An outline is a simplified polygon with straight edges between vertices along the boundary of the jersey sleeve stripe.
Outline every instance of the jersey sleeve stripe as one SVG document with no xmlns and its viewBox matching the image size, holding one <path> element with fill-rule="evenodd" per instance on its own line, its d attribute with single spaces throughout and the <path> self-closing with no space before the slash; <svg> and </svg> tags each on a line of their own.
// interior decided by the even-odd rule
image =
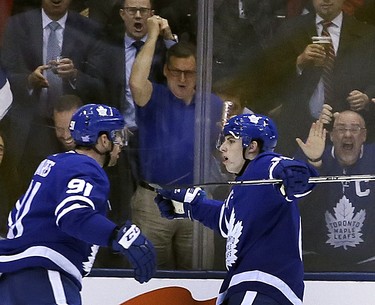
<svg viewBox="0 0 375 305">
<path fill-rule="evenodd" d="M 58 213 L 56 221 L 56 225 L 59 226 L 59 222 L 62 217 L 73 210 L 75 210 L 83 208 L 89 208 L 85 205 L 82 205 L 77 203 L 72 205 L 67 208 L 63 209 L 60 213 Z"/>
<path fill-rule="evenodd" d="M 0 265 L 10 263 L 19 260 L 21 261 L 29 258 L 38 257 L 46 258 L 47 259 L 60 268 L 70 274 L 80 283 L 82 282 L 82 276 L 80 272 L 75 265 L 70 262 L 66 257 L 54 250 L 50 248 L 43 246 L 33 246 L 20 253 L 12 255 L 0 255 Z M 5 270 L 7 268 L 4 266 Z"/>
<path fill-rule="evenodd" d="M 55 214 L 56 216 L 60 213 L 59 211 L 64 208 L 64 206 L 69 204 L 74 201 L 77 202 L 84 202 L 91 206 L 93 210 L 95 210 L 95 206 L 93 202 L 89 198 L 79 195 L 75 195 L 77 196 L 70 196 L 66 198 L 59 204 L 57 206 L 55 210 Z"/>
</svg>

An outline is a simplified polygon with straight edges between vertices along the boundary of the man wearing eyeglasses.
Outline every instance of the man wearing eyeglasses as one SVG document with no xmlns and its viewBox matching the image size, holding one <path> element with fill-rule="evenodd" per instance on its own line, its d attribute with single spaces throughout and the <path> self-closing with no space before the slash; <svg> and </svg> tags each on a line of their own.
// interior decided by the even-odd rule
<svg viewBox="0 0 375 305">
<path fill-rule="evenodd" d="M 322 184 L 318 185 L 310 198 L 300 205 L 301 208 L 305 270 L 310 271 L 375 272 L 375 262 L 374 258 L 375 248 L 374 224 L 375 220 L 375 184 L 367 181 Z M 312 125 L 309 135 L 305 143 L 297 138 L 297 142 L 311 164 L 318 168 L 321 175 L 343 175 L 366 174 L 375 173 L 375 164 L 373 160 L 375 153 L 374 144 L 365 143 L 367 134 L 365 122 L 361 115 L 357 112 L 350 110 L 332 114 L 332 108 L 326 103 L 323 107 L 324 111 L 319 120 Z M 329 134 L 332 145 L 325 145 L 326 132 L 322 124 L 327 122 L 326 117 L 334 117 L 333 127 Z"/>
<path fill-rule="evenodd" d="M 147 19 L 148 37 L 134 63 L 129 83 L 136 106 L 137 122 L 139 130 L 140 152 L 140 172 L 142 180 L 147 182 L 165 186 L 192 185 L 194 176 L 194 153 L 195 97 L 197 74 L 196 47 L 186 42 L 180 42 L 174 45 L 168 50 L 163 72 L 167 80 L 167 85 L 149 81 L 150 69 L 158 36 L 162 34 L 166 26 L 166 20 L 155 15 Z M 158 269 L 192 269 L 193 235 L 193 222 L 183 219 L 169 221 L 160 217 L 160 213 L 153 200 L 155 196 L 154 192 L 146 188 L 146 182 L 138 186 L 132 201 L 132 220 L 149 233 L 157 251 Z M 217 123 L 221 119 L 222 101 L 216 96 L 211 94 L 211 99 L 207 101 L 211 103 L 211 112 L 204 118 L 210 121 L 211 134 L 217 135 L 219 131 Z M 215 148 L 215 137 L 212 137 L 211 147 Z"/>
<path fill-rule="evenodd" d="M 344 0 L 311 0 L 313 9 L 310 13 L 292 18 L 281 24 L 274 38 L 270 48 L 266 52 L 269 59 L 264 79 L 264 83 L 269 90 L 263 90 L 266 100 L 281 104 L 280 111 L 276 121 L 282 139 L 278 145 L 279 151 L 285 154 L 294 154 L 297 147 L 294 138 L 306 135 L 312 122 L 318 120 L 323 104 L 330 104 L 337 112 L 349 109 L 360 113 L 367 121 L 368 139 L 373 141 L 375 136 L 373 120 L 375 109 L 369 98 L 375 96 L 375 88 L 373 80 L 375 76 L 375 66 L 372 60 L 375 56 L 375 26 L 361 22 L 344 12 L 345 8 Z M 321 36 L 330 37 L 332 42 L 324 46 L 316 41 L 314 36 Z M 291 122 L 290 118 L 291 114 L 296 114 Z"/>
<path fill-rule="evenodd" d="M 114 221 L 119 221 L 130 214 L 130 201 L 138 181 L 138 128 L 135 119 L 135 110 L 133 98 L 129 86 L 129 79 L 135 57 L 148 35 L 147 18 L 151 17 L 154 13 L 153 6 L 153 1 L 147 0 L 119 0 L 115 8 L 118 20 L 111 20 L 112 27 L 108 27 L 107 38 L 106 36 L 107 55 L 102 62 L 106 81 L 107 95 L 107 103 L 115 107 L 120 110 L 130 131 L 130 135 L 128 145 L 122 152 L 118 161 L 118 167 L 107 170 L 113 187 L 111 191 L 112 195 L 113 208 L 112 215 Z M 167 48 L 176 43 L 176 36 L 172 32 L 166 20 L 166 25 L 162 34 L 158 39 L 155 53 L 152 64 L 150 79 L 154 81 L 165 82 L 165 78 L 163 75 L 163 65 L 165 61 L 165 56 Z M 118 266 L 117 260 L 111 258 L 106 261 L 104 267 L 108 267 L 108 264 Z"/>
<path fill-rule="evenodd" d="M 119 10 L 119 14 L 123 22 L 123 27 L 119 33 L 111 33 L 111 40 L 109 41 L 108 56 L 106 63 L 109 93 L 109 97 L 115 107 L 119 107 L 124 115 L 127 125 L 131 129 L 136 129 L 134 103 L 129 86 L 129 80 L 130 74 L 135 58 L 146 40 L 148 34 L 147 19 L 155 14 L 152 5 L 152 1 L 148 0 L 124 0 Z M 172 33 L 167 20 L 165 20 L 165 26 L 162 33 L 157 42 L 155 56 L 153 57 L 151 79 L 160 82 L 166 81 L 162 72 L 165 59 L 165 54 L 167 49 L 177 42 L 177 36 Z"/>
</svg>

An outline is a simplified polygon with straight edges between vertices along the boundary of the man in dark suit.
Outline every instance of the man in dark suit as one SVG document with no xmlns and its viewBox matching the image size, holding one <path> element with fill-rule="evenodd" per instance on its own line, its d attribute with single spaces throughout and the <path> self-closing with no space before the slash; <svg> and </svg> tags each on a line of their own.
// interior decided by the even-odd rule
<svg viewBox="0 0 375 305">
<path fill-rule="evenodd" d="M 239 108 L 243 108 L 247 104 L 248 108 L 255 112 L 266 114 L 273 108 L 272 105 L 268 105 L 258 98 L 258 91 L 262 92 L 259 81 L 264 69 L 264 65 L 261 59 L 263 55 L 264 51 L 272 40 L 276 30 L 281 22 L 280 16 L 285 12 L 286 0 L 214 0 L 214 7 L 213 34 L 213 54 L 212 71 L 213 89 L 215 93 L 220 95 L 224 100 L 229 99 L 238 104 Z"/>
<path fill-rule="evenodd" d="M 369 100 L 375 96 L 375 64 L 373 59 L 375 55 L 375 28 L 346 15 L 342 12 L 343 0 L 312 0 L 316 12 L 290 19 L 284 23 L 275 39 L 273 46 L 268 53 L 269 58 L 267 69 L 264 74 L 267 91 L 265 99 L 277 99 L 282 106 L 280 114 L 277 118 L 281 139 L 279 149 L 283 154 L 293 154 L 297 148 L 295 138 L 306 135 L 312 122 L 318 118 L 325 100 L 324 86 L 322 77 L 324 62 L 328 56 L 323 46 L 312 43 L 312 36 L 322 36 L 323 22 L 331 22 L 328 31 L 331 37 L 335 55 L 332 76 L 331 99 L 329 103 L 334 112 L 350 109 L 361 113 L 367 120 L 367 124 L 372 123 L 367 119 L 375 115 L 375 107 Z M 370 135 L 372 126 L 368 126 Z"/>
<path fill-rule="evenodd" d="M 42 0 L 41 8 L 14 15 L 9 20 L 4 36 L 1 60 L 8 73 L 11 86 L 14 96 L 13 107 L 9 113 L 11 124 L 11 130 L 9 146 L 13 153 L 20 171 L 26 182 L 30 179 L 33 170 L 40 161 L 47 155 L 56 151 L 56 138 L 54 134 L 52 118 L 53 104 L 60 94 L 77 94 L 85 103 L 101 101 L 104 88 L 99 73 L 95 66 L 103 57 L 103 50 L 99 45 L 100 32 L 99 28 L 87 18 L 68 10 L 71 0 L 63 0 L 57 3 L 51 0 Z M 47 74 L 51 67 L 52 62 L 47 59 L 49 35 L 51 31 L 50 25 L 53 21 L 57 23 L 56 38 L 62 59 L 57 64 L 55 71 L 57 86 L 48 79 Z M 57 93 L 50 100 L 49 96 L 51 92 Z"/>
</svg>

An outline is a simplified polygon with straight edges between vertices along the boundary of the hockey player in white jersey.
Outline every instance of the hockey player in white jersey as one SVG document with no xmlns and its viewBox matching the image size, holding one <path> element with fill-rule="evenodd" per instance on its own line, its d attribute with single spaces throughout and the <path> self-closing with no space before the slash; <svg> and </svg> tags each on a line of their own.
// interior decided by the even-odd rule
<svg viewBox="0 0 375 305">
<path fill-rule="evenodd" d="M 73 137 L 76 143 L 76 150 L 49 156 L 38 167 L 25 194 L 18 200 L 8 219 L 9 230 L 6 239 L 0 241 L 0 303 L 5 305 L 26 304 L 81 304 L 80 294 L 82 277 L 90 272 L 99 246 L 109 247 L 126 256 L 134 268 L 135 279 L 141 283 L 146 282 L 154 275 L 156 263 L 154 247 L 141 233 L 138 227 L 128 221 L 121 228 L 106 218 L 108 208 L 109 182 L 103 167 L 115 165 L 122 146 L 125 140 L 124 130 L 125 124 L 122 116 L 117 109 L 104 105 L 89 104 L 79 108 L 72 118 L 70 128 Z"/>
<path fill-rule="evenodd" d="M 254 114 L 241 114 L 230 119 L 224 127 L 223 131 L 225 139 L 220 148 L 224 164 L 228 172 L 236 174 L 236 181 L 281 178 L 284 184 L 250 185 L 233 185 L 227 198 L 224 202 L 208 199 L 201 188 L 178 189 L 172 190 L 160 189 L 155 199 L 163 217 L 170 218 L 188 217 L 193 220 L 197 220 L 220 233 L 226 240 L 226 263 L 227 273 L 220 290 L 216 304 L 237 305 L 302 305 L 304 286 L 303 279 L 304 273 L 301 252 L 300 216 L 296 199 L 309 193 L 313 187 L 308 181 L 309 177 L 318 175 L 310 165 L 280 155 L 273 152 L 277 142 L 277 132 L 274 123 L 266 116 Z"/>
</svg>

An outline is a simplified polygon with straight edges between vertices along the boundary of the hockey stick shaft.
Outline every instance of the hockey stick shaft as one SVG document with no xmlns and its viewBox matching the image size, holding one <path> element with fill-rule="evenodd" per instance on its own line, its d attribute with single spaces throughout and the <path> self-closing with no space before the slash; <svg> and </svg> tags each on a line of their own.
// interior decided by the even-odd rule
<svg viewBox="0 0 375 305">
<path fill-rule="evenodd" d="M 309 183 L 313 183 L 317 184 L 326 183 L 350 182 L 357 181 L 375 181 L 375 175 L 371 174 L 365 174 L 363 175 L 352 175 L 332 176 L 328 176 L 312 177 L 309 179 Z M 192 186 L 195 187 L 220 186 L 221 185 L 241 185 L 245 186 L 250 185 L 258 185 L 279 184 L 283 183 L 281 179 L 261 179 L 259 180 L 249 180 L 239 181 L 217 182 L 212 182 L 199 184 Z M 162 188 L 156 184 L 148 183 L 149 189 L 155 190 Z"/>
<path fill-rule="evenodd" d="M 375 175 L 369 174 L 364 175 L 352 175 L 332 176 L 328 176 L 312 177 L 309 179 L 309 183 L 313 183 L 317 184 L 326 183 L 349 182 L 356 181 L 375 181 Z M 258 185 L 277 184 L 281 184 L 283 180 L 279 179 L 261 179 L 259 180 L 255 180 L 233 181 L 229 181 L 226 183 L 204 183 L 196 186 L 218 185 L 222 184 L 237 185 Z"/>
</svg>

